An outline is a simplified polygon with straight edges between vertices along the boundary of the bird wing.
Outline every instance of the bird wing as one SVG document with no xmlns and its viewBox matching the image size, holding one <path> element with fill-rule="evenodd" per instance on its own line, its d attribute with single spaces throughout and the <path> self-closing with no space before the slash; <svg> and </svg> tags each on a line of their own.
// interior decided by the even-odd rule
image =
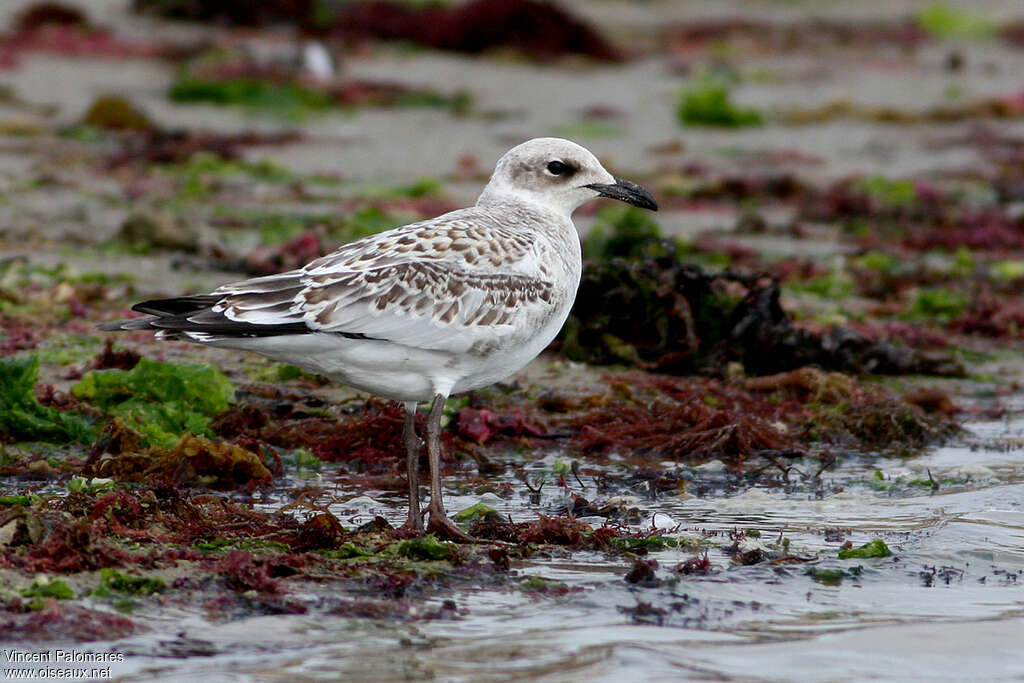
<svg viewBox="0 0 1024 683">
<path fill-rule="evenodd" d="M 463 209 L 429 221 L 416 223 L 351 243 L 299 270 L 228 284 L 212 292 L 219 299 L 206 310 L 186 316 L 193 330 L 223 328 L 229 323 L 269 332 L 278 327 L 293 331 L 303 326 L 309 331 L 337 333 L 344 336 L 377 339 L 423 348 L 464 352 L 477 342 L 491 340 L 515 332 L 520 316 L 542 315 L 554 298 L 554 283 L 534 267 L 536 259 L 529 236 L 483 219 L 490 215 Z"/>
</svg>

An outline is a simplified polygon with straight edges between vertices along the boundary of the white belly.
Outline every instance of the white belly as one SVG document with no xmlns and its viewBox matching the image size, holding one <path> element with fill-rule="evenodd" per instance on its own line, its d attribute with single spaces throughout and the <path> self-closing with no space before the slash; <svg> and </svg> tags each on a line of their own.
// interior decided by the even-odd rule
<svg viewBox="0 0 1024 683">
<path fill-rule="evenodd" d="M 446 395 L 483 387 L 502 380 L 521 369 L 537 356 L 555 337 L 567 317 L 569 305 L 563 314 L 556 314 L 538 330 L 526 331 L 485 344 L 464 353 L 425 349 L 384 341 L 345 338 L 339 335 L 324 333 L 262 337 L 214 339 L 202 342 L 214 346 L 252 351 L 276 360 L 289 363 L 343 384 L 392 400 L 424 402 L 432 400 L 438 394 Z"/>
</svg>

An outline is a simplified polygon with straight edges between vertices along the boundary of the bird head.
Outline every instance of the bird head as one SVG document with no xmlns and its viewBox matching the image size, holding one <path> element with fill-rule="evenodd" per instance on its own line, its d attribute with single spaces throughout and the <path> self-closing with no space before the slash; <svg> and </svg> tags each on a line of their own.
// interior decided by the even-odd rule
<svg viewBox="0 0 1024 683">
<path fill-rule="evenodd" d="M 638 184 L 613 176 L 590 151 L 572 141 L 556 138 L 536 138 L 514 147 L 501 157 L 489 182 L 478 200 L 478 204 L 518 201 L 529 202 L 560 213 L 570 214 L 582 204 L 599 197 L 611 198 L 639 207 L 656 211 L 658 207 L 652 195 Z"/>
</svg>

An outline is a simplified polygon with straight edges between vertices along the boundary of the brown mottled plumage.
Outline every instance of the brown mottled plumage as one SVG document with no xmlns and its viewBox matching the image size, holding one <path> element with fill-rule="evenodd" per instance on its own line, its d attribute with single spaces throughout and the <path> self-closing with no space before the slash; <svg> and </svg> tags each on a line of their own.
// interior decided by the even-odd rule
<svg viewBox="0 0 1024 683">
<path fill-rule="evenodd" d="M 579 205 L 601 195 L 656 210 L 651 194 L 637 185 L 611 176 L 591 153 L 566 139 L 542 138 L 524 143 L 504 154 L 475 206 L 351 242 L 300 269 L 225 285 L 207 295 L 148 301 L 134 307 L 150 317 L 100 325 L 104 329 L 155 329 L 161 338 L 178 337 L 209 345 L 255 351 L 363 390 L 406 403 L 405 441 L 409 468 L 410 497 L 409 528 L 423 529 L 419 507 L 417 462 L 420 447 L 413 421 L 418 402 L 433 401 L 428 420 L 427 445 L 431 468 L 430 530 L 468 539 L 445 515 L 441 499 L 439 428 L 444 401 L 451 393 L 485 386 L 505 378 L 528 363 L 552 340 L 565 321 L 574 300 L 582 269 L 580 242 L 570 215 Z"/>
</svg>

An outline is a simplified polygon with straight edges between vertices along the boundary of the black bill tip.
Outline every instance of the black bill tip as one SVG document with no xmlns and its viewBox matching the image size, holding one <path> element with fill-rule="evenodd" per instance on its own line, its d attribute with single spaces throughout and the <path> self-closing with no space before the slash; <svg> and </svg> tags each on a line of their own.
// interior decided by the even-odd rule
<svg viewBox="0 0 1024 683">
<path fill-rule="evenodd" d="M 658 211 L 658 205 L 653 196 L 643 187 L 631 181 L 615 177 L 616 182 L 612 184 L 592 184 L 585 186 L 598 192 L 599 196 L 618 200 L 642 208 L 654 211 Z"/>
</svg>

